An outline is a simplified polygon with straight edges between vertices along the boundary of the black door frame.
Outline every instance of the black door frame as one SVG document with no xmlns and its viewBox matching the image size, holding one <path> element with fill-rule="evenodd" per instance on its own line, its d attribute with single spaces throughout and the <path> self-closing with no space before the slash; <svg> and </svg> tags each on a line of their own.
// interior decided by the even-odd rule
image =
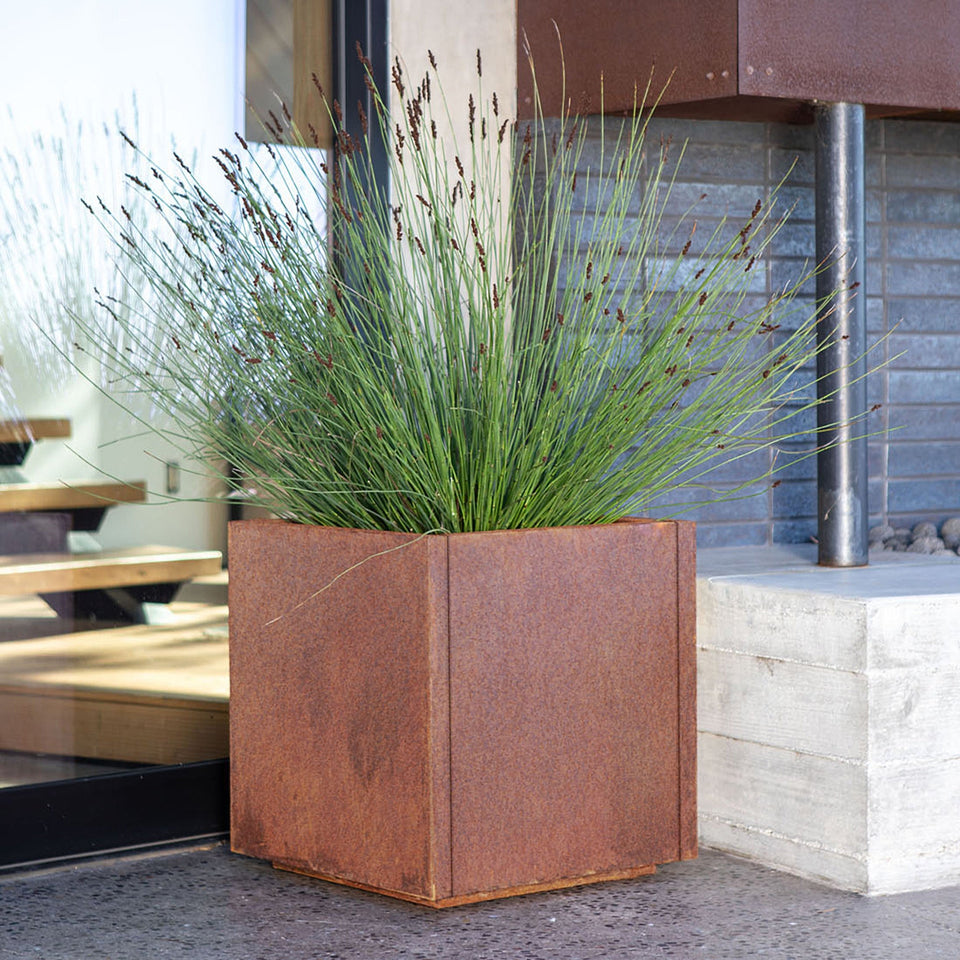
<svg viewBox="0 0 960 960">
<path fill-rule="evenodd" d="M 227 836 L 229 829 L 229 767 L 227 758 L 198 763 L 137 768 L 127 772 L 0 789 L 0 874 L 79 858 L 170 844 L 209 841 Z M 388 0 L 335 0 L 332 5 L 334 46 L 334 96 L 343 104 L 363 102 L 368 116 L 374 116 L 364 80 L 364 67 L 356 55 L 357 41 L 370 61 L 377 86 L 385 91 L 388 72 L 387 31 Z M 349 124 L 360 122 L 355 110 L 344 110 L 349 132 L 359 135 Z M 382 183 L 386 184 L 386 154 L 375 165 Z"/>
</svg>

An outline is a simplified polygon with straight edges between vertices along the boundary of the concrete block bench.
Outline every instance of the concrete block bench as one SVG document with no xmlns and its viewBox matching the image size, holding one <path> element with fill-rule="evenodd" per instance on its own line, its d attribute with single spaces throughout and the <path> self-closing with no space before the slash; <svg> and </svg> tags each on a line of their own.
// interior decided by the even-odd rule
<svg viewBox="0 0 960 960">
<path fill-rule="evenodd" d="M 698 558 L 699 804 L 702 843 L 859 893 L 893 893 L 960 884 L 960 558 L 921 558 L 896 553 L 865 568 L 840 570 L 817 567 L 813 548 L 704 549 Z"/>
</svg>

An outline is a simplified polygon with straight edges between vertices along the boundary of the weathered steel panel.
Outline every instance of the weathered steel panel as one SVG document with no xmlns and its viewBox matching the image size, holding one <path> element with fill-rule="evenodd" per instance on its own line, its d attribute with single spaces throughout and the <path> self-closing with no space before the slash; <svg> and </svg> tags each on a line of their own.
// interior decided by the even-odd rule
<svg viewBox="0 0 960 960">
<path fill-rule="evenodd" d="M 445 559 L 442 540 L 408 535 L 301 526 L 273 521 L 246 521 L 230 525 L 231 780 L 233 849 L 296 869 L 430 898 L 446 894 L 448 850 L 433 843 L 432 816 L 447 809 L 443 764 L 435 769 L 431 760 L 445 748 Z"/>
<path fill-rule="evenodd" d="M 695 523 L 680 522 L 676 525 L 677 577 L 679 744 L 679 805 L 680 859 L 696 858 L 698 846 L 697 788 L 697 679 L 696 614 L 696 540 Z"/>
<path fill-rule="evenodd" d="M 588 5 L 574 0 L 517 0 L 519 55 L 518 78 L 520 116 L 532 116 L 532 89 L 525 49 L 525 37 L 534 56 L 546 115 L 557 115 L 564 100 L 560 52 L 562 42 L 566 75 L 565 99 L 579 112 L 599 112 L 602 104 L 605 113 L 615 113 L 632 109 L 635 85 L 645 86 L 654 66 L 654 90 L 671 78 L 663 98 L 665 115 L 723 119 L 810 122 L 809 104 L 815 100 L 863 103 L 871 117 L 940 111 L 960 111 L 960 7 L 952 0 L 802 0 L 596 0 Z"/>
<path fill-rule="evenodd" d="M 695 703 L 693 613 L 693 524 L 645 521 L 602 526 L 430 536 L 317 528 L 267 520 L 230 524 L 232 842 L 235 850 L 302 872 L 438 906 L 651 872 L 655 864 L 695 855 Z"/>
<path fill-rule="evenodd" d="M 679 858 L 679 753 L 677 561 L 676 527 L 673 523 L 623 524 L 606 527 L 508 531 L 450 539 L 451 719 L 451 784 L 454 894 L 618 871 Z"/>
<path fill-rule="evenodd" d="M 800 100 L 819 100 L 928 109 L 960 109 L 960 7 L 952 0 L 802 0 L 739 0 L 739 90 L 740 94 Z"/>
<path fill-rule="evenodd" d="M 736 95 L 737 45 L 737 0 L 711 0 L 707 3 L 693 3 L 688 0 L 571 0 L 518 0 L 518 104 L 521 116 L 532 116 L 532 84 L 525 51 L 526 43 L 535 59 L 537 80 L 546 115 L 557 116 L 565 95 L 578 112 L 611 113 L 633 110 L 636 87 L 642 93 L 652 77 L 652 91 L 659 92 L 669 80 L 662 102 L 674 103 Z"/>
</svg>

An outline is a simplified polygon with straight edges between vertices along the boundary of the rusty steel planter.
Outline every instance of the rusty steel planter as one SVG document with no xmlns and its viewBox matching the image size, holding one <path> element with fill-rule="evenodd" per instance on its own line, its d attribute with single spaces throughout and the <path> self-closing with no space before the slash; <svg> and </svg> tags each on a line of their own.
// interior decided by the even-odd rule
<svg viewBox="0 0 960 960">
<path fill-rule="evenodd" d="M 230 524 L 231 785 L 233 850 L 300 872 L 436 907 L 653 872 L 656 864 L 696 856 L 695 751 L 694 540 L 692 523 L 643 521 L 597 526 L 426 536 L 303 526 L 265 519 Z"/>
</svg>

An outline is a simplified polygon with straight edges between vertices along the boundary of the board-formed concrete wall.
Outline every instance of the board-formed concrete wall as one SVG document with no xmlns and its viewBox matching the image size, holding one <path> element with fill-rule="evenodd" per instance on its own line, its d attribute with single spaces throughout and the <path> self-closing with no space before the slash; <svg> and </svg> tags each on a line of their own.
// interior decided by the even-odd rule
<svg viewBox="0 0 960 960">
<path fill-rule="evenodd" d="M 698 755 L 701 842 L 858 893 L 883 894 L 954 885 L 960 881 L 960 819 L 956 810 L 960 779 L 960 645 L 956 625 L 960 615 L 959 558 L 924 558 L 889 555 L 865 568 L 839 570 L 815 566 L 812 546 L 762 548 L 754 551 L 720 549 L 702 552 L 698 568 Z"/>
</svg>

